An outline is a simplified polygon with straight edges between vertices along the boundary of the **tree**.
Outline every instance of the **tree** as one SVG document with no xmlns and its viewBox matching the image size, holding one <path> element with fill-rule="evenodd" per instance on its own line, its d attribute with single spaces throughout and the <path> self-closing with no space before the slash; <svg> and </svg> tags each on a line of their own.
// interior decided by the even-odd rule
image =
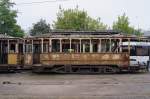
<svg viewBox="0 0 150 99">
<path fill-rule="evenodd" d="M 17 18 L 17 11 L 15 10 L 10 9 L 13 7 L 14 3 L 10 2 L 10 0 L 0 0 L 0 33 L 6 34 L 5 33 L 8 35 L 16 37 L 22 37 L 24 36 L 24 32 L 18 24 L 17 26 L 16 16 Z"/>
<path fill-rule="evenodd" d="M 76 31 L 85 30 L 104 30 L 108 27 L 101 22 L 100 21 L 100 17 L 98 20 L 94 19 L 89 16 L 88 15 L 86 11 L 82 11 L 77 9 L 79 8 L 74 9 L 70 9 L 66 10 L 60 8 L 60 10 L 57 14 L 57 21 L 54 21 L 53 28 L 56 29 L 71 30 L 78 30 Z"/>
<path fill-rule="evenodd" d="M 30 31 L 30 35 L 35 36 L 33 35 L 38 35 L 48 33 L 51 31 L 50 24 L 46 23 L 46 20 L 40 19 L 40 21 L 35 24 L 33 24 L 33 26 L 31 30 Z"/>
<path fill-rule="evenodd" d="M 142 35 L 142 33 L 140 29 L 138 29 L 138 30 L 131 26 L 130 25 L 130 24 L 128 16 L 126 16 L 125 12 L 122 16 L 118 16 L 118 20 L 117 21 L 113 23 L 113 29 L 116 30 L 120 31 L 128 35 L 134 35 L 132 34 L 137 35 Z"/>
</svg>

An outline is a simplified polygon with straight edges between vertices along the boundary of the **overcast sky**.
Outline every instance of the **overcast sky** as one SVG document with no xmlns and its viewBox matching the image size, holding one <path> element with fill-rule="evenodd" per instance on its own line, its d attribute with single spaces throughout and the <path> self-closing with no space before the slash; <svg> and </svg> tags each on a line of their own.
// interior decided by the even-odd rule
<svg viewBox="0 0 150 99">
<path fill-rule="evenodd" d="M 55 19 L 56 21 L 56 13 L 57 13 L 59 9 L 59 5 L 61 5 L 62 8 L 66 9 L 70 8 L 74 8 L 78 5 L 81 10 L 83 9 L 87 11 L 90 16 L 94 18 L 101 17 L 101 21 L 108 25 L 109 26 L 111 26 L 114 20 L 115 21 L 116 20 L 118 15 L 122 15 L 125 12 L 130 19 L 130 24 L 136 28 L 138 28 L 139 27 L 145 30 L 150 30 L 150 0 L 67 0 L 63 1 L 59 0 L 56 2 L 43 3 L 39 4 L 23 5 L 19 4 L 22 3 L 38 2 L 45 1 L 50 1 L 50 0 L 11 0 L 14 2 L 19 5 L 14 6 L 16 10 L 17 9 L 19 11 L 17 21 L 18 19 L 18 24 L 22 26 L 23 29 L 28 30 L 32 25 L 32 24 L 37 22 L 41 18 L 42 18 L 48 21 L 47 22 L 52 24 Z M 55 1 L 56 0 L 52 0 L 51 1 Z"/>
</svg>

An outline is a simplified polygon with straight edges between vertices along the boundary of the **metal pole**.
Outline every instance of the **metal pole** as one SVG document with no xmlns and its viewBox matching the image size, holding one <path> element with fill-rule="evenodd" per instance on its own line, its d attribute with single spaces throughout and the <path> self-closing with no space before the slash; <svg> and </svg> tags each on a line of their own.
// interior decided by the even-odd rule
<svg viewBox="0 0 150 99">
<path fill-rule="evenodd" d="M 19 47 L 19 40 L 17 40 L 16 46 L 15 50 L 16 48 L 16 53 L 19 53 L 19 49 L 18 51 Z"/>
<path fill-rule="evenodd" d="M 82 51 L 82 40 L 80 38 L 80 54 Z"/>
<path fill-rule="evenodd" d="M 71 54 L 72 45 L 71 47 L 72 43 L 72 39 L 70 37 L 70 52 Z"/>
<path fill-rule="evenodd" d="M 122 39 L 120 39 L 120 45 L 119 43 L 120 47 L 120 52 L 122 52 Z M 128 38 L 128 42 L 131 42 L 129 40 Z M 131 43 L 129 43 L 128 48 L 130 44 Z"/>
<path fill-rule="evenodd" d="M 130 56 L 130 39 L 128 39 L 128 50 Z"/>
<path fill-rule="evenodd" d="M 83 53 L 85 53 L 85 43 L 83 43 Z"/>
<path fill-rule="evenodd" d="M 49 38 L 49 52 L 52 52 L 52 40 L 53 39 Z"/>
<path fill-rule="evenodd" d="M 33 49 L 33 39 L 32 42 L 32 54 L 34 52 Z"/>
<path fill-rule="evenodd" d="M 98 50 L 99 54 L 101 51 L 101 39 L 99 39 L 99 43 Z"/>
<path fill-rule="evenodd" d="M 76 52 L 79 53 L 79 43 L 77 43 L 76 46 Z"/>
<path fill-rule="evenodd" d="M 8 48 L 8 51 L 7 52 L 9 53 L 10 46 L 9 45 L 9 39 L 8 41 L 8 46 L 7 44 Z"/>
<path fill-rule="evenodd" d="M 93 51 L 93 49 L 92 40 L 90 38 L 90 53 L 94 52 Z"/>
<path fill-rule="evenodd" d="M 43 53 L 43 37 L 41 40 L 41 53 Z"/>
<path fill-rule="evenodd" d="M 113 51 L 110 49 L 112 49 L 111 44 L 111 39 L 109 39 L 110 43 L 109 52 Z"/>
<path fill-rule="evenodd" d="M 23 55 L 25 52 L 25 40 L 23 40 Z"/>
<path fill-rule="evenodd" d="M 60 39 L 60 52 L 62 52 L 62 39 Z"/>
</svg>

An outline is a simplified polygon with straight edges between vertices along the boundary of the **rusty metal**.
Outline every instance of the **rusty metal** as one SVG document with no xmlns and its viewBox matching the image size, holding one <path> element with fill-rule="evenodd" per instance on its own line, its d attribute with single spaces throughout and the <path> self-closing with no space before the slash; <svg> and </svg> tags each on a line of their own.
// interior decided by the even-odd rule
<svg viewBox="0 0 150 99">
<path fill-rule="evenodd" d="M 50 64 L 56 65 L 65 64 L 70 65 L 68 64 L 75 65 L 81 65 L 79 64 L 86 65 L 108 65 L 125 66 L 129 66 L 129 54 L 127 53 L 48 53 L 50 54 L 46 53 L 45 54 L 41 54 L 40 56 L 41 64 L 46 65 L 52 65 Z"/>
</svg>

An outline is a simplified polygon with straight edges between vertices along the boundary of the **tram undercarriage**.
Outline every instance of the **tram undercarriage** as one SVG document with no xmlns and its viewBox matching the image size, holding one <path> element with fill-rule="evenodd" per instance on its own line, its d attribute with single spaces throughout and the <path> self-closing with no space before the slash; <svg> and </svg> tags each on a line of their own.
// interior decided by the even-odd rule
<svg viewBox="0 0 150 99">
<path fill-rule="evenodd" d="M 103 73 L 108 74 L 113 73 L 117 73 L 119 72 L 119 68 L 116 67 L 118 66 L 107 66 L 91 65 L 54 65 L 56 66 L 48 67 L 49 66 L 45 67 L 47 66 L 43 67 L 39 67 L 33 66 L 32 71 L 36 73 L 43 73 L 41 72 L 47 73 L 45 72 L 49 73 L 47 72 L 52 73 L 60 73 L 65 74 L 65 73 L 69 74 L 67 73 L 72 74 L 85 74 L 83 73 L 88 74 L 99 74 Z"/>
<path fill-rule="evenodd" d="M 106 66 L 102 65 L 104 66 L 98 65 L 55 65 L 53 66 L 43 66 L 45 67 L 39 66 L 32 66 L 32 72 L 35 73 L 53 73 L 68 74 L 110 74 L 121 73 L 126 72 L 130 73 L 141 72 L 146 72 L 148 71 L 146 66 L 139 67 L 135 66 L 130 67 L 132 66 L 126 68 L 126 67 L 124 68 L 116 66 L 104 65 Z"/>
</svg>

